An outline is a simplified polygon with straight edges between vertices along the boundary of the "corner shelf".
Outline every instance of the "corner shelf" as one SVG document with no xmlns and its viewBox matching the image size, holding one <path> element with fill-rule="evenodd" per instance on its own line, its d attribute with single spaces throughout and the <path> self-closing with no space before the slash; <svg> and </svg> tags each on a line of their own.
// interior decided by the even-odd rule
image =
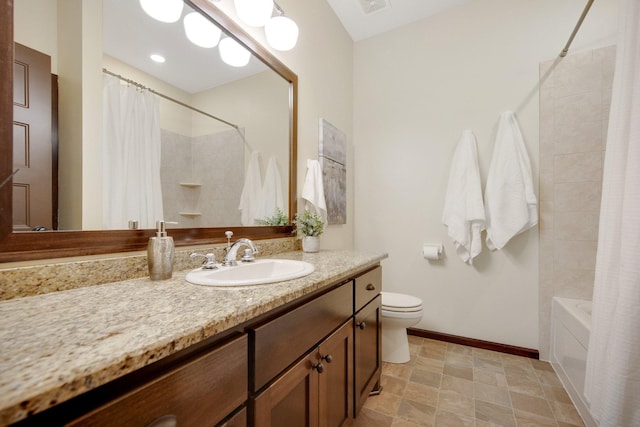
<svg viewBox="0 0 640 427">
<path fill-rule="evenodd" d="M 194 188 L 198 188 L 202 186 L 202 184 L 194 182 L 180 182 L 179 185 L 185 187 Z"/>
<path fill-rule="evenodd" d="M 179 215 L 184 216 L 200 216 L 203 214 L 200 212 L 179 212 Z"/>
</svg>

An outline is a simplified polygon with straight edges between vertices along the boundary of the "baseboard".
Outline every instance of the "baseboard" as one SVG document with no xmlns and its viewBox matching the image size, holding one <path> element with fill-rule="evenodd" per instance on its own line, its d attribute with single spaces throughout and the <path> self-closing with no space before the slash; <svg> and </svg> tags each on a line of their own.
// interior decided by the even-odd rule
<svg viewBox="0 0 640 427">
<path fill-rule="evenodd" d="M 486 341 L 442 333 L 413 328 L 408 328 L 406 332 L 410 335 L 447 342 L 469 346 L 489 350 L 526 357 L 534 359 L 539 359 L 539 351 L 532 349 Z"/>
</svg>

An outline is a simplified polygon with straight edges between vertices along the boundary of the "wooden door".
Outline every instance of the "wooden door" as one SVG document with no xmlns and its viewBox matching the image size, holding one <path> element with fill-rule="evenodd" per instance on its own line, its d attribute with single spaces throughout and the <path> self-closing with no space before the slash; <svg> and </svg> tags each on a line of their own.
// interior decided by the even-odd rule
<svg viewBox="0 0 640 427">
<path fill-rule="evenodd" d="M 355 415 L 359 413 L 370 392 L 379 384 L 382 366 L 381 353 L 381 295 L 380 294 L 355 315 L 355 332 L 354 336 L 355 344 Z"/>
<path fill-rule="evenodd" d="M 15 231 L 28 231 L 38 226 L 50 229 L 54 227 L 53 212 L 53 169 L 51 60 L 49 56 L 15 42 L 14 73 L 13 144 L 14 170 L 20 169 L 13 179 L 13 227 Z"/>
<path fill-rule="evenodd" d="M 318 387 L 317 354 L 313 352 L 298 362 L 259 395 L 253 402 L 253 409 L 254 427 L 318 427 Z"/>
<path fill-rule="evenodd" d="M 351 423 L 353 400 L 353 320 L 350 320 L 318 346 L 317 363 L 322 363 L 323 368 L 319 375 L 319 427 L 341 427 Z"/>
</svg>

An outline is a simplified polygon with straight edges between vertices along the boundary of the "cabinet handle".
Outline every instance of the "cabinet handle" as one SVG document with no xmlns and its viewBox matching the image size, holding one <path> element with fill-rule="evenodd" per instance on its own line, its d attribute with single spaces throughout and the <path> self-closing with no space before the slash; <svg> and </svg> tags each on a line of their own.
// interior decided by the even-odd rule
<svg viewBox="0 0 640 427">
<path fill-rule="evenodd" d="M 325 360 L 327 363 L 331 363 L 332 361 L 333 360 L 331 355 L 330 354 L 326 354 L 328 355 L 321 356 L 321 360 Z"/>
<path fill-rule="evenodd" d="M 366 328 L 366 324 L 363 320 L 362 322 L 357 323 L 357 325 L 360 330 L 364 330 Z"/>
<path fill-rule="evenodd" d="M 321 362 L 317 362 L 319 363 L 313 365 L 312 368 L 316 370 L 317 370 L 318 373 L 322 374 L 324 370 L 324 366 Z"/>
<path fill-rule="evenodd" d="M 156 419 L 146 426 L 149 427 L 177 427 L 177 417 L 174 415 L 165 415 Z"/>
<path fill-rule="evenodd" d="M 371 283 L 370 283 L 366 286 L 366 290 L 372 291 L 376 289 L 376 287 Z"/>
</svg>

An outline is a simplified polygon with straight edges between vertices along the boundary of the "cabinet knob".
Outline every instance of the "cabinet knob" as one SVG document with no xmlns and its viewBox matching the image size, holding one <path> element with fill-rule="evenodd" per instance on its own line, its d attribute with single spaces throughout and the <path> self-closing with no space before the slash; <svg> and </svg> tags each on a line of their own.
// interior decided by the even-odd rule
<svg viewBox="0 0 640 427">
<path fill-rule="evenodd" d="M 148 427 L 177 427 L 177 417 L 174 415 L 164 415 L 151 422 L 151 423 L 146 426 Z"/>
<path fill-rule="evenodd" d="M 331 355 L 330 354 L 326 354 L 328 355 L 321 356 L 321 360 L 325 360 L 327 363 L 331 363 L 332 361 L 333 360 Z"/>
<path fill-rule="evenodd" d="M 372 291 L 376 289 L 375 285 L 374 285 L 371 283 L 370 283 L 366 286 L 366 290 Z"/>
<path fill-rule="evenodd" d="M 317 362 L 319 363 L 313 365 L 312 368 L 316 370 L 319 373 L 323 373 L 324 369 L 324 365 L 320 362 Z"/>
<path fill-rule="evenodd" d="M 363 320 L 362 322 L 357 323 L 358 328 L 362 330 L 364 330 L 366 328 L 366 324 Z"/>
</svg>

